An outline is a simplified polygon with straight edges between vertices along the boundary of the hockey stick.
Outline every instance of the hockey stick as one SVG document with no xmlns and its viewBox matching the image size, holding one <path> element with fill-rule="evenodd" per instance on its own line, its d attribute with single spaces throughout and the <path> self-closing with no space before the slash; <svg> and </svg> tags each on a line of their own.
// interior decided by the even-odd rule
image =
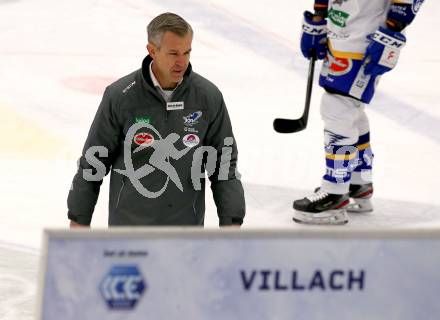
<svg viewBox="0 0 440 320">
<path fill-rule="evenodd" d="M 309 63 L 307 85 L 306 94 L 306 98 L 304 110 L 301 118 L 297 119 L 290 119 L 276 118 L 273 123 L 274 130 L 280 133 L 292 133 L 300 131 L 305 129 L 307 125 L 311 99 L 312 89 L 314 74 L 314 70 L 316 58 L 313 54 Z"/>
</svg>

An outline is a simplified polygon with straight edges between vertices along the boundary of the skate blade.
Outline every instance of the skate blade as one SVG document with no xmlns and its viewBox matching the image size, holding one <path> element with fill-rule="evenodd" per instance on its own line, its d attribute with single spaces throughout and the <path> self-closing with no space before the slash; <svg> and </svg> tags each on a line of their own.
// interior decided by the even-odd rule
<svg viewBox="0 0 440 320">
<path fill-rule="evenodd" d="M 354 213 L 364 213 L 373 211 L 373 206 L 370 199 L 355 198 L 351 198 L 352 202 L 346 207 L 347 212 Z"/>
<path fill-rule="evenodd" d="M 314 213 L 306 212 L 295 210 L 294 212 L 293 221 L 304 224 L 319 225 L 342 225 L 348 223 L 348 216 L 346 212 L 345 208 L 343 209 L 325 211 L 320 213 Z"/>
</svg>

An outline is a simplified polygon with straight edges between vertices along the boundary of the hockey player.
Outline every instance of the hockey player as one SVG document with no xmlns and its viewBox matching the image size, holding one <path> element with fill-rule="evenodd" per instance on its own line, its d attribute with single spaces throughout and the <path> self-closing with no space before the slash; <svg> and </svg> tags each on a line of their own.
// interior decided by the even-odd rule
<svg viewBox="0 0 440 320">
<path fill-rule="evenodd" d="M 405 46 L 406 38 L 402 32 L 413 20 L 424 0 L 315 0 L 313 13 L 306 11 L 304 15 L 301 49 L 304 56 L 309 60 L 313 55 L 318 59 L 324 59 L 319 82 L 325 91 L 321 101 L 321 116 L 324 122 L 324 135 L 326 159 L 326 171 L 320 187 L 311 195 L 293 202 L 295 213 L 293 218 L 295 222 L 314 224 L 343 224 L 348 222 L 347 212 L 365 212 L 374 210 L 370 200 L 373 193 L 373 187 L 371 174 L 373 155 L 370 144 L 370 132 L 368 119 L 365 110 L 365 105 L 370 103 L 374 95 L 377 83 L 381 75 L 392 70 L 396 66 L 400 50 Z"/>
</svg>

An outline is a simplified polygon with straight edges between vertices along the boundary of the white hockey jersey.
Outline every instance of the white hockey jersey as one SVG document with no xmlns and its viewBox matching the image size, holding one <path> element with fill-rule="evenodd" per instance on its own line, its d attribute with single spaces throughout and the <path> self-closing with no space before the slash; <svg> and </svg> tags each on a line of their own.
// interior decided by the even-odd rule
<svg viewBox="0 0 440 320">
<path fill-rule="evenodd" d="M 329 0 L 328 17 L 328 31 L 329 47 L 334 57 L 357 59 L 363 59 L 364 53 L 369 43 L 367 35 L 374 33 L 380 26 L 385 27 L 386 20 L 389 9 L 393 1 L 391 0 Z M 404 0 L 401 2 L 413 2 L 410 0 Z"/>
</svg>

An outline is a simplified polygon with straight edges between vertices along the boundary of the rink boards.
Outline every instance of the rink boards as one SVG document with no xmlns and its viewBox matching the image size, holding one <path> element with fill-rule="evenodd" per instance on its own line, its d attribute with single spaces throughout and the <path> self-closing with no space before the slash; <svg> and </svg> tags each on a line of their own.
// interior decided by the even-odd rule
<svg viewBox="0 0 440 320">
<path fill-rule="evenodd" d="M 50 320 L 89 319 L 327 319 L 436 319 L 440 313 L 438 298 L 440 290 L 440 230 L 347 230 L 343 228 L 309 228 L 298 230 L 232 230 L 115 228 L 110 230 L 76 231 L 46 230 L 41 272 L 38 319 Z"/>
</svg>

